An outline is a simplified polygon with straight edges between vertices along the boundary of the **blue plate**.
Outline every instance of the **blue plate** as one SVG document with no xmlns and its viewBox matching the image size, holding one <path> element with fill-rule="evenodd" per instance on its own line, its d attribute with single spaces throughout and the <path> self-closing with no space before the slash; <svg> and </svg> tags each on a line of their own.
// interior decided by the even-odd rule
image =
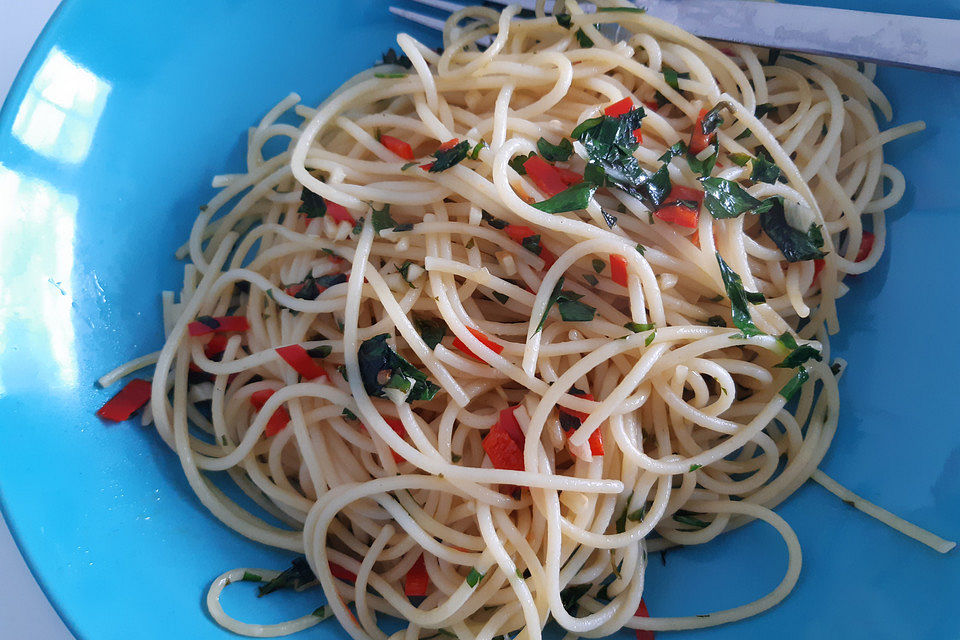
<svg viewBox="0 0 960 640">
<path fill-rule="evenodd" d="M 429 39 L 430 35 L 395 21 L 378 1 L 248 0 L 241 2 L 67 0 L 39 39 L 0 114 L 0 487 L 6 516 L 34 572 L 69 626 L 83 640 L 233 637 L 208 619 L 201 601 L 212 577 L 234 566 L 284 567 L 291 556 L 247 541 L 213 520 L 186 486 L 178 462 L 149 428 L 102 424 L 93 414 L 110 394 L 92 386 L 95 379 L 118 363 L 161 346 L 159 290 L 178 289 L 181 267 L 171 257 L 210 193 L 209 176 L 240 168 L 244 131 L 292 89 L 314 104 L 354 73 L 374 62 L 402 28 Z M 907 174 L 908 194 L 890 216 L 889 249 L 876 270 L 851 281 L 852 291 L 840 304 L 843 331 L 833 344 L 852 363 L 840 386 L 844 401 L 840 430 L 823 466 L 830 475 L 898 514 L 949 537 L 960 537 L 960 403 L 955 388 L 958 342 L 951 326 L 960 315 L 954 275 L 960 265 L 954 240 L 960 233 L 956 187 L 958 78 L 884 68 L 879 77 L 896 110 L 896 124 L 925 118 L 928 131 L 888 146 L 888 159 Z M 810 483 L 778 510 L 796 529 L 804 549 L 804 570 L 794 594 L 772 611 L 740 624 L 672 637 L 706 639 L 757 637 L 957 638 L 957 622 L 945 612 L 960 600 L 960 561 L 956 552 L 944 557 L 887 529 Z M 689 614 L 737 605 L 768 592 L 786 568 L 783 545 L 769 528 L 756 523 L 703 547 L 673 551 L 651 563 L 646 601 L 654 615 Z M 321 599 L 319 592 L 257 601 L 241 585 L 228 596 L 228 606 L 258 621 L 277 621 L 311 610 Z M 957 0 L 925 3 L 927 15 L 960 18 Z M 881 9 L 906 13 L 917 8 L 908 0 L 890 0 Z M 334 622 L 309 632 L 312 637 L 342 637 Z"/>
</svg>

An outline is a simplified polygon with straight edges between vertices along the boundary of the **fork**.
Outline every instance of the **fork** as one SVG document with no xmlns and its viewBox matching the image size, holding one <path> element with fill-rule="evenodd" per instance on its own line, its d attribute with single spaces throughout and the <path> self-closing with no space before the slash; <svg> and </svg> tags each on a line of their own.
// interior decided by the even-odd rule
<svg viewBox="0 0 960 640">
<path fill-rule="evenodd" d="M 960 74 L 960 48 L 954 44 L 960 40 L 960 20 L 931 18 L 747 0 L 643 0 L 647 14 L 672 23 L 698 36 L 711 39 L 864 61 L 928 71 Z M 468 6 L 451 0 L 409 0 L 439 11 L 435 13 L 422 13 L 395 6 L 389 6 L 390 13 L 435 30 L 443 30 L 446 15 Z M 486 0 L 485 5 L 518 4 L 528 10 L 535 8 L 536 0 Z M 630 34 L 613 23 L 611 27 L 604 27 L 603 34 L 614 40 L 625 40 Z M 553 1 L 547 1 L 547 10 L 552 9 Z"/>
</svg>

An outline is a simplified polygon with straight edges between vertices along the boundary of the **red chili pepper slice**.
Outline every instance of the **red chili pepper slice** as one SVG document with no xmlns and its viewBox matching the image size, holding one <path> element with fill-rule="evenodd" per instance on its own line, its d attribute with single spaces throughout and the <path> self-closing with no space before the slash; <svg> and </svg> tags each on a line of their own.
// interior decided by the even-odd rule
<svg viewBox="0 0 960 640">
<path fill-rule="evenodd" d="M 633 100 L 628 96 L 608 106 L 604 110 L 604 114 L 611 117 L 618 117 L 627 113 L 633 109 Z"/>
<path fill-rule="evenodd" d="M 505 431 L 518 446 L 523 447 L 525 443 L 525 435 L 521 428 L 515 414 L 515 410 L 521 405 L 516 405 L 500 411 L 498 420 L 495 427 Z"/>
<path fill-rule="evenodd" d="M 113 422 L 121 422 L 129 419 L 132 414 L 141 408 L 150 400 L 152 383 L 145 379 L 133 378 L 116 394 L 95 413 L 100 417 Z"/>
<path fill-rule="evenodd" d="M 327 213 L 337 222 L 348 222 L 354 226 L 357 222 L 347 209 L 341 205 L 328 200 L 326 201 Z"/>
<path fill-rule="evenodd" d="M 328 565 L 333 576 L 338 579 L 346 581 L 351 583 L 355 583 L 357 578 L 356 574 L 341 566 L 329 560 Z"/>
<path fill-rule="evenodd" d="M 875 240 L 875 235 L 868 231 L 864 231 L 862 235 L 862 240 L 856 257 L 854 262 L 860 262 L 866 259 L 872 251 Z"/>
<path fill-rule="evenodd" d="M 290 421 L 290 417 L 287 410 L 284 406 L 280 406 L 275 411 L 272 416 L 268 419 L 264 433 L 266 437 L 272 437 L 284 429 Z M 266 389 L 252 393 L 250 397 L 250 402 L 259 412 L 267 401 L 275 392 L 274 390 Z"/>
<path fill-rule="evenodd" d="M 524 162 L 523 166 L 528 175 L 540 191 L 551 197 L 565 190 L 568 185 L 554 166 L 548 163 L 539 156 L 531 156 Z"/>
<path fill-rule="evenodd" d="M 482 446 L 496 469 L 524 471 L 523 452 L 519 445 L 515 442 L 506 429 L 495 425 L 483 439 Z"/>
<path fill-rule="evenodd" d="M 404 592 L 407 597 L 421 597 L 426 596 L 429 583 L 429 577 L 425 565 L 424 556 L 421 554 L 410 569 L 405 577 Z"/>
<path fill-rule="evenodd" d="M 589 437 L 588 442 L 590 449 L 592 455 L 600 456 L 604 455 L 604 451 L 601 432 L 598 427 Z M 582 412 L 562 407 L 559 411 L 576 418 L 582 423 L 588 418 L 589 414 Z M 595 400 L 594 395 L 587 393 L 579 393 L 571 391 L 573 394 L 588 400 Z"/>
<path fill-rule="evenodd" d="M 708 113 L 709 109 L 702 109 L 694 126 L 688 146 L 689 152 L 695 155 L 700 153 L 710 145 L 716 137 L 716 132 L 712 132 L 708 134 L 703 133 L 703 118 Z"/>
<path fill-rule="evenodd" d="M 467 326 L 467 330 L 478 340 L 497 354 L 501 354 L 504 349 L 503 345 L 495 343 L 482 333 Z M 472 352 L 459 338 L 455 338 L 452 345 L 459 350 L 480 362 L 486 363 L 484 360 Z"/>
<path fill-rule="evenodd" d="M 439 146 L 437 150 L 438 152 L 445 151 L 449 150 L 456 146 L 460 142 L 458 138 L 453 138 L 443 143 Z"/>
<path fill-rule="evenodd" d="M 405 160 L 412 161 L 414 158 L 414 154 L 411 146 L 406 142 L 395 137 L 387 135 L 381 135 L 379 140 L 381 144 L 389 150 Z"/>
<path fill-rule="evenodd" d="M 636 629 L 636 636 L 637 640 L 655 640 L 655 634 L 653 630 Z M 641 599 L 639 606 L 635 614 L 635 617 L 650 617 L 647 607 L 643 599 Z"/>
<path fill-rule="evenodd" d="M 570 186 L 579 183 L 583 181 L 583 175 L 568 169 L 560 167 L 554 167 L 560 178 L 567 186 Z"/>
<path fill-rule="evenodd" d="M 393 431 L 402 438 L 406 438 L 407 433 L 401 420 L 394 418 L 384 418 L 384 420 Z M 395 462 L 398 463 L 405 462 L 405 458 L 395 451 L 391 449 L 392 455 Z"/>
<path fill-rule="evenodd" d="M 325 377 L 329 378 L 324 368 L 315 362 L 301 345 L 295 344 L 274 349 L 280 357 L 292 367 L 306 380 L 312 380 L 321 377 Z"/>
<path fill-rule="evenodd" d="M 609 257 L 611 276 L 612 281 L 615 283 L 625 287 L 627 286 L 627 263 L 626 258 L 621 255 L 615 254 L 610 254 Z"/>
<path fill-rule="evenodd" d="M 212 317 L 206 316 L 200 318 L 196 321 L 189 323 L 188 328 L 189 335 L 194 337 L 217 332 L 247 331 L 250 327 L 246 316 L 234 316 Z"/>
</svg>

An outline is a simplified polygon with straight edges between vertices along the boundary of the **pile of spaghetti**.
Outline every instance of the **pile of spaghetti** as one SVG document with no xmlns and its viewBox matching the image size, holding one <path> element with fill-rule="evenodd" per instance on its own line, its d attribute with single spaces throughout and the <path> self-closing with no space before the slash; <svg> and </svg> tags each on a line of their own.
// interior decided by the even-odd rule
<svg viewBox="0 0 960 640">
<path fill-rule="evenodd" d="M 162 350 L 108 376 L 106 384 L 135 367 L 157 361 L 147 417 L 178 456 L 196 495 L 218 519 L 253 540 L 306 555 L 285 572 L 235 569 L 216 580 L 207 601 L 217 622 L 247 635 L 277 635 L 303 629 L 332 614 L 354 638 L 387 638 L 377 624 L 390 615 L 406 623 L 392 638 L 539 636 L 550 618 L 574 636 L 600 637 L 627 626 L 643 630 L 687 629 L 725 623 L 758 613 L 782 600 L 796 583 L 802 559 L 796 535 L 772 509 L 811 477 L 843 492 L 817 470 L 838 425 L 837 362 L 831 363 L 827 337 L 838 329 L 835 302 L 846 290 L 845 277 L 874 267 L 884 247 L 884 212 L 904 193 L 903 175 L 883 161 L 882 144 L 923 127 L 921 122 L 880 133 L 872 108 L 890 118 L 890 106 L 873 82 L 873 66 L 734 45 L 715 46 L 634 9 L 601 5 L 595 14 L 571 2 L 521 20 L 516 9 L 467 8 L 449 21 L 441 54 L 403 34 L 381 64 L 349 81 L 315 110 L 294 96 L 278 104 L 250 134 L 246 173 L 217 177 L 220 193 L 200 212 L 181 257 L 189 257 L 180 299 L 164 294 L 167 340 Z M 772 593 L 735 609 L 676 618 L 649 617 L 642 600 L 647 551 L 702 543 L 752 520 L 763 520 L 781 535 L 790 554 L 786 574 Z M 264 592 L 319 580 L 329 605 L 311 615 L 279 625 L 251 625 L 228 616 L 218 604 L 223 587 L 238 579 L 264 580 Z M 242 507 L 210 482 L 213 471 L 225 471 L 250 500 Z M 936 546 L 949 544 L 889 516 L 887 520 Z M 265 158 L 264 143 L 288 138 L 287 151 Z M 610 40 L 610 22 L 634 35 Z"/>
</svg>

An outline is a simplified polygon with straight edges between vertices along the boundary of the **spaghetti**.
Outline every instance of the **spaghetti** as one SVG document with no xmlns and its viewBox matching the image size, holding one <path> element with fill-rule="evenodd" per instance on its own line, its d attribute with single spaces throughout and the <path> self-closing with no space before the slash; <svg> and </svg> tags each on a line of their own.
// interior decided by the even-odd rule
<svg viewBox="0 0 960 640">
<path fill-rule="evenodd" d="M 816 469 L 834 436 L 839 412 L 838 367 L 831 368 L 828 335 L 838 329 L 835 302 L 846 290 L 844 277 L 873 268 L 884 249 L 884 213 L 905 191 L 902 174 L 883 162 L 882 143 L 923 128 L 920 122 L 880 132 L 872 108 L 891 118 L 891 106 L 873 83 L 874 66 L 728 45 L 721 49 L 648 15 L 604 2 L 594 14 L 569 1 L 562 13 L 517 19 L 518 9 L 469 8 L 450 18 L 441 54 L 402 34 L 385 63 L 355 77 L 314 110 L 290 95 L 250 131 L 246 173 L 218 178 L 221 190 L 199 215 L 180 257 L 188 257 L 180 300 L 164 293 L 165 345 L 159 353 L 135 361 L 133 368 L 157 362 L 148 415 L 180 460 L 193 490 L 214 516 L 252 540 L 303 554 L 329 600 L 328 610 L 280 625 L 252 625 L 232 618 L 218 605 L 221 589 L 250 573 L 236 569 L 215 580 L 207 602 L 217 622 L 240 634 L 271 637 L 304 629 L 332 612 L 353 638 L 388 638 L 376 621 L 381 613 L 406 621 L 393 638 L 421 638 L 443 631 L 462 638 L 539 637 L 549 617 L 574 636 L 601 637 L 624 627 L 648 630 L 688 629 L 725 623 L 759 613 L 783 599 L 796 583 L 802 558 L 796 535 L 772 509 L 813 475 L 833 492 L 845 491 Z M 785 541 L 790 561 L 779 587 L 761 599 L 734 609 L 676 618 L 647 618 L 642 601 L 647 551 L 703 543 L 756 518 L 772 526 Z M 204 473 L 224 470 L 268 518 L 230 500 Z M 286 151 L 266 158 L 262 147 L 273 138 L 290 139 Z M 943 551 L 953 546 L 922 530 L 910 533 Z M 623 42 L 606 38 L 612 22 L 633 33 Z M 304 120 L 298 127 L 280 120 L 291 109 Z M 129 367 L 105 376 L 106 384 L 131 371 Z M 250 569 L 265 581 L 280 573 Z"/>
</svg>

